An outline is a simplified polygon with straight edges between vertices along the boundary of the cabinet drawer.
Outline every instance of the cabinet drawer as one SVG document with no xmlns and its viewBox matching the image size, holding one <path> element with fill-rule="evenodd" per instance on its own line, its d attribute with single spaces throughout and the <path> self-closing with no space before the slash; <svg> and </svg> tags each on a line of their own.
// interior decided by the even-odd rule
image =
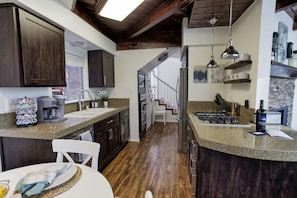
<svg viewBox="0 0 297 198">
<path fill-rule="evenodd" d="M 116 114 L 112 116 L 96 123 L 95 124 L 95 130 L 97 131 L 99 129 L 103 129 L 111 126 L 118 122 L 119 122 L 119 114 Z"/>
</svg>

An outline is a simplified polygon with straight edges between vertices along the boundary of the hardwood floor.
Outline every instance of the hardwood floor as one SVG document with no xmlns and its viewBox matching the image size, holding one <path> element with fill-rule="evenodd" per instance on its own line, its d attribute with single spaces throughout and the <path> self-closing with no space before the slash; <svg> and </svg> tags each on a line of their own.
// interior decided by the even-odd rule
<svg viewBox="0 0 297 198">
<path fill-rule="evenodd" d="M 143 198 L 146 190 L 151 190 L 154 198 L 191 198 L 189 179 L 186 159 L 186 155 L 178 152 L 177 149 L 177 133 L 178 127 L 177 123 L 167 123 L 164 127 L 162 123 L 157 123 L 150 127 L 143 139 L 140 143 L 129 142 L 127 145 L 103 171 L 102 173 L 109 181 L 114 191 L 114 195 L 123 198 Z"/>
</svg>

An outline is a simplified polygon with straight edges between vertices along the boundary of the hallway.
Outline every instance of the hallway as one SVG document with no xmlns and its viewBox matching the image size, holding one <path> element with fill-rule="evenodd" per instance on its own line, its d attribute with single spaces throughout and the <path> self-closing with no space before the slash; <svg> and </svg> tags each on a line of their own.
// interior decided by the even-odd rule
<svg viewBox="0 0 297 198">
<path fill-rule="evenodd" d="M 143 198 L 146 190 L 151 190 L 153 194 L 154 198 L 191 198 L 188 172 L 185 154 L 178 153 L 177 148 L 177 133 L 178 127 L 177 123 L 167 123 L 164 127 L 162 123 L 156 123 L 150 127 L 143 139 L 140 143 L 130 142 L 103 171 L 103 175 L 108 179 L 113 189 L 115 196 L 119 196 L 121 198 Z"/>
</svg>

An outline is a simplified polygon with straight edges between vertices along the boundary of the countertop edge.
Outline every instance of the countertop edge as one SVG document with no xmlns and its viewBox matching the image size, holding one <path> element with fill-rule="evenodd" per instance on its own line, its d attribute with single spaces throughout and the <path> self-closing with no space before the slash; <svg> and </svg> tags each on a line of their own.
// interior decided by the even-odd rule
<svg viewBox="0 0 297 198">
<path fill-rule="evenodd" d="M 76 131 L 84 128 L 111 116 L 125 110 L 129 109 L 129 106 L 123 106 L 119 107 L 110 107 L 115 108 L 114 110 L 107 112 L 95 117 L 89 118 L 69 118 L 64 121 L 53 123 L 40 123 L 35 126 L 22 128 L 15 127 L 0 129 L 0 137 L 17 138 L 35 139 L 46 140 L 50 140 L 58 138 L 62 138 L 62 137 L 70 134 Z"/>
<path fill-rule="evenodd" d="M 199 128 L 198 130 L 199 125 L 200 124 L 196 123 L 193 115 L 193 111 L 187 111 L 189 122 L 192 128 L 193 132 L 194 135 L 199 145 L 200 146 L 209 149 L 233 155 L 249 158 L 262 160 L 277 161 L 297 162 L 297 151 L 289 151 L 277 150 L 279 151 L 271 150 L 267 150 L 251 148 L 229 145 L 215 142 L 200 138 L 199 133 Z"/>
</svg>

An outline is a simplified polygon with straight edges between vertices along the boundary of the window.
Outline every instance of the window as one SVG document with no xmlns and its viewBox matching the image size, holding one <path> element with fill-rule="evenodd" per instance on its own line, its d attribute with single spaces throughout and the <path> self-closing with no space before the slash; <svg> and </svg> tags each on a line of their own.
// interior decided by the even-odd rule
<svg viewBox="0 0 297 198">
<path fill-rule="evenodd" d="M 66 97 L 66 101 L 78 100 L 78 94 L 79 90 L 83 89 L 83 69 L 82 67 L 66 65 L 66 83 L 67 87 L 53 87 L 52 90 L 53 95 L 65 95 Z"/>
</svg>

